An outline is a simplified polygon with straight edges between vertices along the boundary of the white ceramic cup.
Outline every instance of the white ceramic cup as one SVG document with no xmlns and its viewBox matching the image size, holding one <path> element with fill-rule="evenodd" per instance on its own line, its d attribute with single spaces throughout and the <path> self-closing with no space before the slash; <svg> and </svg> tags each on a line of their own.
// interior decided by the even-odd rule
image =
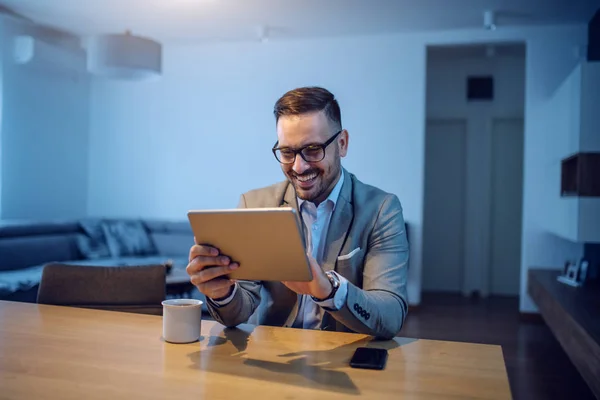
<svg viewBox="0 0 600 400">
<path fill-rule="evenodd" d="M 173 343 L 190 343 L 199 340 L 201 331 L 202 301 L 194 299 L 171 299 L 162 301 L 163 309 L 163 337 L 165 341 Z"/>
</svg>

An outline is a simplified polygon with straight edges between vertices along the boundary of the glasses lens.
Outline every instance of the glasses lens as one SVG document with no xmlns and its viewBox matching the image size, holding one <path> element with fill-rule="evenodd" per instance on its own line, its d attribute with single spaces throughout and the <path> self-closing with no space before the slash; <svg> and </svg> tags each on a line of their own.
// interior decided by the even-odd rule
<svg viewBox="0 0 600 400">
<path fill-rule="evenodd" d="M 321 161 L 324 157 L 324 150 L 322 147 L 318 146 L 310 146 L 303 149 L 302 154 L 305 160 L 309 162 L 316 162 Z"/>
<path fill-rule="evenodd" d="M 275 154 L 277 159 L 282 163 L 293 163 L 295 158 L 295 154 L 293 151 L 286 149 L 282 149 L 280 150 L 276 150 Z"/>
</svg>

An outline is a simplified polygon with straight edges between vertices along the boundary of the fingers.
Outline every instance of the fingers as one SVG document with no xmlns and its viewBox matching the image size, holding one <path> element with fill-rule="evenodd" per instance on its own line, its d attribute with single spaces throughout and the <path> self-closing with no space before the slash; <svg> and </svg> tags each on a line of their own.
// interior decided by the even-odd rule
<svg viewBox="0 0 600 400">
<path fill-rule="evenodd" d="M 231 264 L 229 257 L 223 256 L 214 257 L 208 256 L 197 256 L 189 263 L 186 269 L 187 273 L 191 275 L 198 273 L 204 269 L 210 267 L 227 266 Z"/>
<path fill-rule="evenodd" d="M 189 263 L 186 270 L 189 275 L 196 273 L 204 268 L 208 266 L 221 265 L 228 265 L 230 262 L 229 258 L 225 256 L 219 256 L 219 250 L 213 247 L 206 245 L 195 245 L 191 247 L 189 255 Z"/>
<path fill-rule="evenodd" d="M 218 298 L 225 297 L 230 291 L 230 287 L 235 282 L 224 277 L 239 267 L 239 263 L 231 263 L 230 257 L 222 256 L 215 257 L 209 256 L 197 256 L 188 264 L 187 271 L 190 276 L 191 283 L 202 293 L 208 297 L 213 298 Z"/>
<path fill-rule="evenodd" d="M 239 267 L 239 263 L 232 263 L 230 258 L 224 255 L 219 254 L 219 250 L 212 246 L 204 244 L 199 244 L 194 235 L 194 245 L 190 248 L 189 257 L 189 262 L 186 271 L 190 276 L 190 282 L 202 293 L 210 298 L 221 298 L 226 297 L 231 291 L 231 287 L 235 282 L 229 279 L 225 276 Z"/>
<path fill-rule="evenodd" d="M 214 257 L 218 255 L 219 255 L 219 250 L 211 246 L 194 244 L 191 248 L 189 255 L 189 261 L 191 262 L 195 257 L 200 256 L 209 256 Z"/>
<path fill-rule="evenodd" d="M 191 275 L 191 282 L 197 286 L 201 284 L 223 276 L 228 274 L 240 266 L 236 263 L 232 263 L 227 265 L 221 266 L 216 266 L 203 269 Z"/>
<path fill-rule="evenodd" d="M 313 282 L 317 276 L 321 276 L 325 274 L 322 268 L 318 263 L 314 257 L 313 257 L 308 253 L 307 252 L 307 256 L 309 263 L 309 264 L 313 277 Z"/>
</svg>

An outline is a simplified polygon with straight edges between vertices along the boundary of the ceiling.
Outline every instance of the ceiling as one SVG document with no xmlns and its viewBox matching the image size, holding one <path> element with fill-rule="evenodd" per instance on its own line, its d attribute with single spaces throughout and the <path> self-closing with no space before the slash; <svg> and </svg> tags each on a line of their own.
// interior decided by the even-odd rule
<svg viewBox="0 0 600 400">
<path fill-rule="evenodd" d="M 414 31 L 478 28 L 483 26 L 483 11 L 488 10 L 497 10 L 497 24 L 500 30 L 504 26 L 575 23 L 586 23 L 600 6 L 600 0 L 236 0 L 0 0 L 0 5 L 41 24 L 60 29 L 82 36 L 104 33 L 120 33 L 130 29 L 133 33 L 165 41 L 234 40 L 258 40 L 261 26 L 267 26 L 266 32 L 272 40 L 291 38 Z"/>
</svg>

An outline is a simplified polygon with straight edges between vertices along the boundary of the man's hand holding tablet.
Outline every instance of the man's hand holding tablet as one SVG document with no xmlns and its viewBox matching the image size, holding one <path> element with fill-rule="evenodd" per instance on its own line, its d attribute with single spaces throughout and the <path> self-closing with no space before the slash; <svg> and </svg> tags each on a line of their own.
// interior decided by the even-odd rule
<svg viewBox="0 0 600 400">
<path fill-rule="evenodd" d="M 189 263 L 186 269 L 191 278 L 191 283 L 195 285 L 201 293 L 214 300 L 225 298 L 231 294 L 235 281 L 226 276 L 239 267 L 238 263 L 232 262 L 228 256 L 220 254 L 218 249 L 210 246 L 195 244 L 190 250 Z"/>
<path fill-rule="evenodd" d="M 313 278 L 310 282 L 294 281 L 283 281 L 282 283 L 288 287 L 291 290 L 299 294 L 304 294 L 309 295 L 317 299 L 325 299 L 329 297 L 333 291 L 333 287 L 331 282 L 316 260 L 309 254 L 306 254 L 309 262 Z"/>
</svg>

